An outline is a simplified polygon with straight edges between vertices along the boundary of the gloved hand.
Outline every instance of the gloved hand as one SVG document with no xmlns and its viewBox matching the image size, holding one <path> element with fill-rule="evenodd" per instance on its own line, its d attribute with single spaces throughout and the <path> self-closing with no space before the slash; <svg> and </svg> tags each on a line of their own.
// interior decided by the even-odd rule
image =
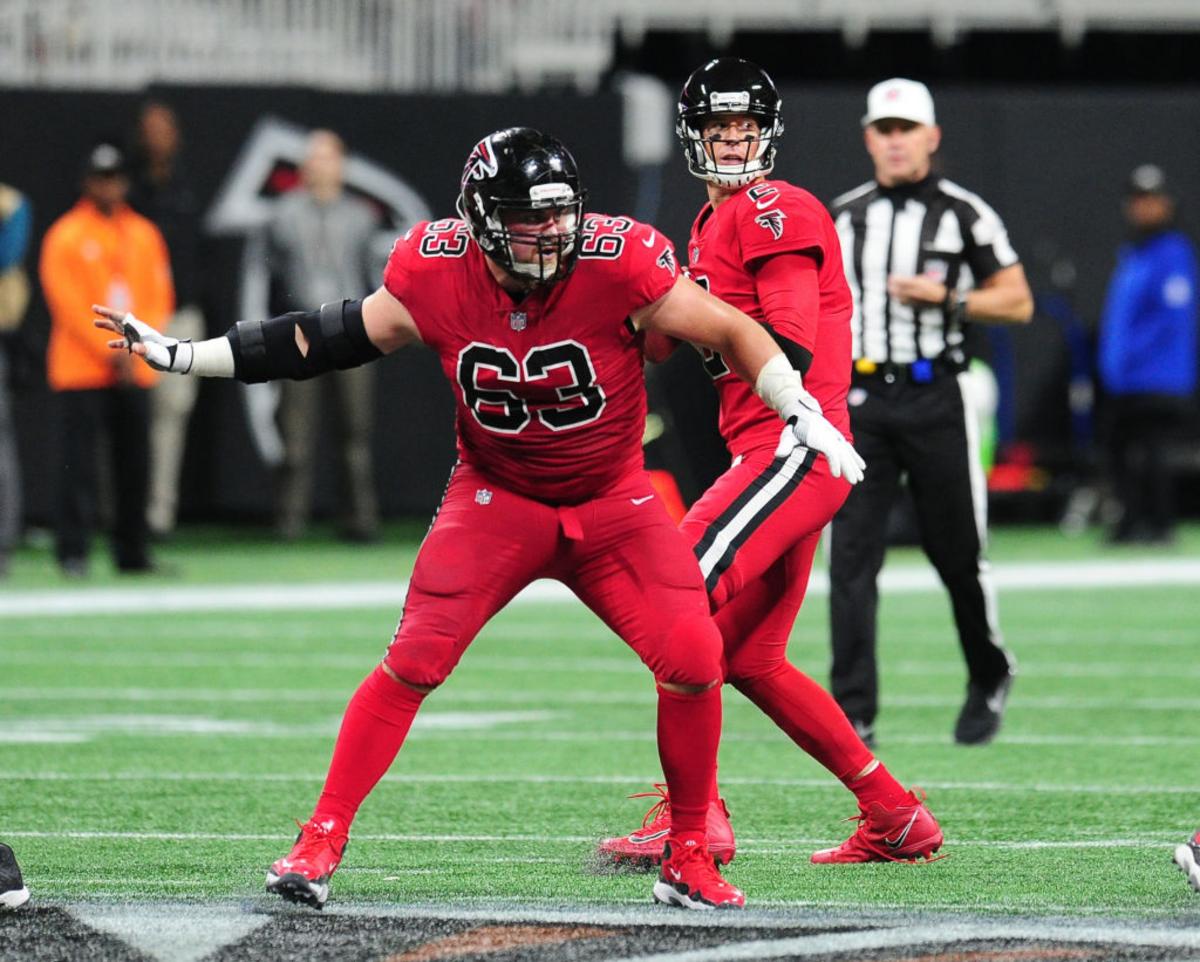
<svg viewBox="0 0 1200 962">
<path fill-rule="evenodd" d="M 865 462 L 854 448 L 838 430 L 824 418 L 818 403 L 806 390 L 801 396 L 787 405 L 780 414 L 786 422 L 775 454 L 776 458 L 787 456 L 799 444 L 826 455 L 833 477 L 844 477 L 852 485 L 857 484 L 864 476 Z"/>
<path fill-rule="evenodd" d="M 122 312 L 94 304 L 93 309 L 104 320 L 95 322 L 98 326 L 123 336 L 128 351 L 142 356 L 151 367 L 164 372 L 187 374 L 191 369 L 194 357 L 191 339 L 182 340 L 162 334 L 149 325 L 139 320 L 130 312 Z M 120 341 L 109 341 L 110 346 L 121 347 Z"/>
</svg>

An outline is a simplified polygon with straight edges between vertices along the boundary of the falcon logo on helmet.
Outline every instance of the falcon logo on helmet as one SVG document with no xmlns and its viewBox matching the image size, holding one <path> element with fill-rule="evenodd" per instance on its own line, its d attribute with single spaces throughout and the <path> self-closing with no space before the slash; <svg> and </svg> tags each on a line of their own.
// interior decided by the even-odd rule
<svg viewBox="0 0 1200 962">
<path fill-rule="evenodd" d="M 585 194 L 581 188 L 575 160 L 565 146 L 555 138 L 529 127 L 513 127 L 493 132 L 473 148 L 464 167 L 457 207 L 475 240 L 487 256 L 511 276 L 530 284 L 547 284 L 565 279 L 572 271 L 577 260 Z M 516 257 L 514 241 L 528 256 Z M 545 225 L 535 223 L 544 214 Z M 535 222 L 526 227 L 522 220 Z"/>
<path fill-rule="evenodd" d="M 773 168 L 777 141 L 785 131 L 780 112 L 781 99 L 769 75 L 758 66 L 740 58 L 726 57 L 713 60 L 696 70 L 684 85 L 678 105 L 676 133 L 682 145 L 690 173 L 702 179 L 726 187 L 739 187 L 769 174 Z M 718 164 L 703 134 L 703 128 L 712 118 L 724 114 L 741 114 L 755 119 L 759 126 L 759 137 L 751 142 L 757 147 L 743 163 Z"/>
<path fill-rule="evenodd" d="M 498 167 L 490 136 L 476 144 L 468 158 L 462 176 L 460 187 L 465 187 L 470 180 L 482 180 L 496 175 Z"/>
</svg>

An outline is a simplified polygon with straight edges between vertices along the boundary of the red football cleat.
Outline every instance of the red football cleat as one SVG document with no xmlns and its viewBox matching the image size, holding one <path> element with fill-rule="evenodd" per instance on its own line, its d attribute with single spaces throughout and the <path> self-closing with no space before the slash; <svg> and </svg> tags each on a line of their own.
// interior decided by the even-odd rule
<svg viewBox="0 0 1200 962">
<path fill-rule="evenodd" d="M 332 818 L 319 822 L 312 819 L 300 826 L 300 832 L 290 854 L 271 865 L 266 877 L 266 890 L 287 900 L 306 904 L 318 909 L 322 908 L 328 896 L 330 878 L 337 868 L 348 841 L 347 835 Z"/>
<path fill-rule="evenodd" d="M 722 877 L 709 850 L 697 833 L 687 833 L 680 835 L 669 835 L 665 844 L 659 878 L 653 888 L 653 899 L 663 904 L 694 910 L 739 909 L 745 906 L 745 895 Z"/>
<path fill-rule="evenodd" d="M 816 864 L 931 860 L 943 843 L 943 834 L 936 820 L 923 803 L 926 795 L 918 787 L 908 793 L 904 804 L 888 809 L 874 802 L 852 819 L 860 822 L 858 829 L 850 838 L 837 847 L 818 851 L 811 856 L 811 861 Z"/>
<path fill-rule="evenodd" d="M 599 843 L 597 851 L 599 855 L 614 862 L 648 869 L 662 862 L 664 845 L 671 828 L 671 818 L 669 794 L 665 783 L 655 783 L 653 792 L 630 794 L 630 798 L 652 797 L 658 799 L 644 815 L 641 828 L 625 836 L 605 839 Z M 719 799 L 710 803 L 707 815 L 707 847 L 717 864 L 726 864 L 732 861 L 736 852 L 735 837 L 724 800 Z"/>
</svg>

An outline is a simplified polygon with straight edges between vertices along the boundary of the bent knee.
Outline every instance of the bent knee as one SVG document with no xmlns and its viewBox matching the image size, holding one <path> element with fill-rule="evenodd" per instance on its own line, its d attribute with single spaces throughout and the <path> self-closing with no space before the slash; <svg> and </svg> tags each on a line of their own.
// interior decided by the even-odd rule
<svg viewBox="0 0 1200 962">
<path fill-rule="evenodd" d="M 722 679 L 722 646 L 720 632 L 710 617 L 699 615 L 680 619 L 667 630 L 658 663 L 652 666 L 658 683 L 668 690 L 699 693 L 720 683 Z"/>
<path fill-rule="evenodd" d="M 427 693 L 443 683 L 456 665 L 461 653 L 451 639 L 394 640 L 382 663 L 386 672 L 397 681 L 415 690 Z"/>
</svg>

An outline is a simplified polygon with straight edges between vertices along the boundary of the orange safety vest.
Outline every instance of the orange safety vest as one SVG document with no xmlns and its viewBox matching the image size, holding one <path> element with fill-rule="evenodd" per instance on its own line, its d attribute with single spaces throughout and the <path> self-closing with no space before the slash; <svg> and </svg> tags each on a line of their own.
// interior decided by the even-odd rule
<svg viewBox="0 0 1200 962">
<path fill-rule="evenodd" d="M 153 223 L 123 204 L 107 217 L 86 197 L 51 225 L 42 243 L 39 276 L 52 319 L 47 356 L 47 375 L 50 388 L 59 391 L 107 388 L 119 383 L 115 355 L 106 342 L 112 335 L 93 326 L 92 304 L 105 304 L 134 312 L 143 322 L 162 330 L 174 309 L 174 292 L 167 249 L 161 233 Z M 134 383 L 141 387 L 152 387 L 159 375 L 139 359 L 134 359 L 130 368 Z"/>
</svg>

